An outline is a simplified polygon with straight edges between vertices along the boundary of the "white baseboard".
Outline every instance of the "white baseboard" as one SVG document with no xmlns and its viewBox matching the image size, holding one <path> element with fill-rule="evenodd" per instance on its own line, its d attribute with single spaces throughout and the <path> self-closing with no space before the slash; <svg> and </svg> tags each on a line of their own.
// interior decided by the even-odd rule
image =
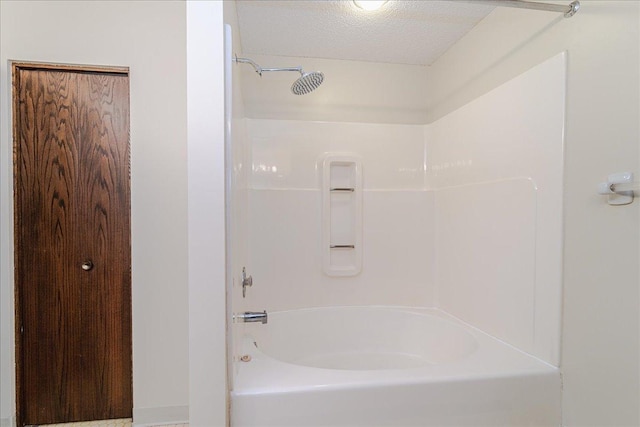
<svg viewBox="0 0 640 427">
<path fill-rule="evenodd" d="M 138 408 L 133 408 L 133 427 L 146 427 L 188 423 L 189 415 L 188 406 L 174 406 L 172 407 Z"/>
<path fill-rule="evenodd" d="M 189 416 L 188 406 L 175 406 L 173 407 L 143 408 L 133 408 L 133 427 L 147 427 L 177 424 L 187 424 Z M 16 427 L 15 421 L 15 417 L 9 418 L 0 418 L 0 427 Z"/>
<path fill-rule="evenodd" d="M 16 426 L 15 421 L 16 421 L 14 417 L 9 418 L 1 418 L 0 421 L 0 427 L 14 427 Z"/>
</svg>

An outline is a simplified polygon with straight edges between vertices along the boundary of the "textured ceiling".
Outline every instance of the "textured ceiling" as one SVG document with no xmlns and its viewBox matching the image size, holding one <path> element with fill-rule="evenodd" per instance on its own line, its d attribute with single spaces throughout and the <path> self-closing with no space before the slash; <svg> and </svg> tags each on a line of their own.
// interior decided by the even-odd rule
<svg viewBox="0 0 640 427">
<path fill-rule="evenodd" d="M 241 42 L 244 54 L 255 54 L 352 60 L 421 65 L 430 65 L 452 45 L 492 11 L 494 7 L 461 1 L 402 0 L 391 0 L 378 11 L 368 13 L 357 7 L 349 0 L 293 0 L 287 1 L 265 0 L 236 0 Z"/>
</svg>

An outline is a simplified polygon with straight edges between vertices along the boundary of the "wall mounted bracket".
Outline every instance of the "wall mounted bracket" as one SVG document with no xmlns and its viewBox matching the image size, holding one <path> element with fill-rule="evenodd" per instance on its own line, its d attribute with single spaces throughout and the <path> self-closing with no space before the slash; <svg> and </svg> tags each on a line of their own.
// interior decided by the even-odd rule
<svg viewBox="0 0 640 427">
<path fill-rule="evenodd" d="M 632 203 L 634 199 L 634 192 L 640 191 L 640 183 L 633 183 L 633 173 L 629 172 L 619 172 L 608 176 L 607 182 L 603 182 L 598 185 L 598 193 L 602 195 L 608 195 L 608 201 L 609 205 L 626 205 Z"/>
</svg>

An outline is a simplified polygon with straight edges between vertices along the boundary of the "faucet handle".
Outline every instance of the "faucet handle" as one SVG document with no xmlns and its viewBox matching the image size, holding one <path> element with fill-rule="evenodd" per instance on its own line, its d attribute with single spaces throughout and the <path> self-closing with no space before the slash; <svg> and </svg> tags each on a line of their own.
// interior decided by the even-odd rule
<svg viewBox="0 0 640 427">
<path fill-rule="evenodd" d="M 253 283 L 252 276 L 246 276 L 246 271 L 244 267 L 243 266 L 242 273 L 242 294 L 244 299 L 246 296 L 246 289 L 247 287 L 251 287 Z"/>
</svg>

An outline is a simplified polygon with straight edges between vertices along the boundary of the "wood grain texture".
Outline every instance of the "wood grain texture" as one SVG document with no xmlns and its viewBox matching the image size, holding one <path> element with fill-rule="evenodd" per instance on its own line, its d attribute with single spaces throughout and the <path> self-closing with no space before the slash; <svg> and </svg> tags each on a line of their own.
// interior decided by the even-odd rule
<svg viewBox="0 0 640 427">
<path fill-rule="evenodd" d="M 21 425 L 131 417 L 132 404 L 131 319 L 131 281 L 128 75 L 22 68 L 14 64 L 14 120 L 15 274 L 16 280 L 18 413 Z M 90 259 L 95 267 L 88 271 L 82 270 L 82 263 Z"/>
</svg>

